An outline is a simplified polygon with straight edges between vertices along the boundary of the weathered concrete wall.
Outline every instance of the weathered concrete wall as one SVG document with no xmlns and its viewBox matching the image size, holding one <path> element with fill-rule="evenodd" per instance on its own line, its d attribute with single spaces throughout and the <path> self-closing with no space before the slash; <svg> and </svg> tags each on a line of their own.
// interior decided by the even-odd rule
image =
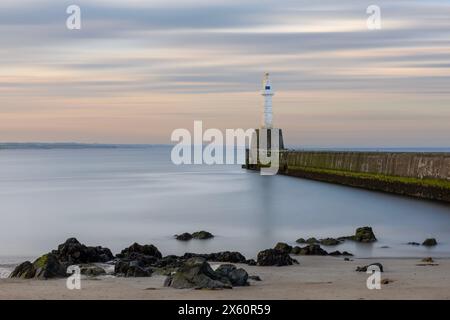
<svg viewBox="0 0 450 320">
<path fill-rule="evenodd" d="M 450 180 L 450 153 L 404 153 L 382 152 L 357 152 L 305 151 L 285 151 L 282 156 L 282 164 L 288 167 L 306 167 L 367 173 L 380 174 L 390 176 L 397 176 L 419 178 L 428 178 Z"/>
</svg>

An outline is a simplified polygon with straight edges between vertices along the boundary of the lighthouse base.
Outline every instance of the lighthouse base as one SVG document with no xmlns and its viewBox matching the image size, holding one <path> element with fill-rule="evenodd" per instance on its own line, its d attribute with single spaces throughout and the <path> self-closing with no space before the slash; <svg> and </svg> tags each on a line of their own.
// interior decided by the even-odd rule
<svg viewBox="0 0 450 320">
<path fill-rule="evenodd" d="M 279 156 L 283 150 L 285 150 L 282 130 L 278 128 L 261 128 L 255 130 L 250 142 L 250 149 L 246 149 L 246 162 L 244 167 L 248 169 L 256 169 L 261 165 L 260 156 L 260 151 L 269 156 Z"/>
</svg>

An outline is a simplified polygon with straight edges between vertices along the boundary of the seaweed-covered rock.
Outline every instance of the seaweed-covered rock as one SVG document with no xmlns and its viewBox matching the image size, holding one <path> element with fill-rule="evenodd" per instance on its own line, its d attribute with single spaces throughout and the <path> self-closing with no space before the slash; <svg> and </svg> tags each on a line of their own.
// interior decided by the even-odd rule
<svg viewBox="0 0 450 320">
<path fill-rule="evenodd" d="M 278 250 L 290 254 L 292 250 L 292 246 L 289 245 L 285 243 L 281 242 L 278 242 L 274 248 L 276 250 Z"/>
<path fill-rule="evenodd" d="M 129 247 L 121 251 L 121 253 L 116 255 L 117 257 L 121 259 L 125 258 L 130 260 L 131 258 L 132 260 L 133 253 L 136 257 L 136 255 L 153 257 L 157 259 L 161 259 L 162 255 L 160 251 L 153 245 L 141 245 L 137 243 L 134 243 Z"/>
<path fill-rule="evenodd" d="M 29 261 L 25 261 L 17 266 L 10 275 L 9 277 L 12 278 L 30 279 L 34 277 L 36 273 L 36 269 L 35 269 L 33 264 Z"/>
<path fill-rule="evenodd" d="M 306 240 L 304 238 L 300 238 L 296 240 L 296 243 L 302 244 L 306 243 Z"/>
<path fill-rule="evenodd" d="M 237 267 L 231 264 L 222 264 L 214 271 L 223 277 L 227 278 L 231 283 L 234 286 L 247 286 L 248 284 L 248 278 L 249 278 L 248 274 L 245 270 L 241 268 L 237 268 Z"/>
<path fill-rule="evenodd" d="M 193 237 L 190 233 L 184 232 L 186 233 L 183 233 L 179 235 L 175 235 L 175 239 L 181 241 L 187 241 L 192 239 Z"/>
<path fill-rule="evenodd" d="M 62 277 L 66 277 L 66 268 L 58 261 L 57 257 L 53 254 L 49 253 L 42 256 L 36 260 L 33 264 L 36 272 L 35 273 L 34 278 L 41 279 L 46 279 Z"/>
<path fill-rule="evenodd" d="M 203 230 L 201 231 L 200 231 L 192 233 L 192 237 L 195 239 L 201 239 L 199 240 L 209 239 L 214 237 L 214 235 L 209 232 Z"/>
<path fill-rule="evenodd" d="M 176 273 L 167 277 L 164 285 L 170 287 L 180 289 L 192 288 L 199 289 L 217 289 L 232 288 L 231 282 L 227 279 L 215 272 L 206 261 L 204 258 L 199 257 L 195 257 L 189 259 L 180 267 Z"/>
<path fill-rule="evenodd" d="M 437 244 L 437 242 L 435 238 L 428 238 L 430 239 L 426 239 L 422 244 L 422 245 L 427 246 L 436 246 Z"/>
<path fill-rule="evenodd" d="M 338 245 L 342 242 L 338 240 L 333 238 L 324 238 L 326 239 L 321 239 L 320 242 L 321 245 L 329 246 L 333 246 Z"/>
<path fill-rule="evenodd" d="M 267 249 L 258 253 L 257 258 L 257 265 L 262 266 L 282 266 L 291 265 L 299 262 L 296 260 L 291 258 L 288 253 L 279 250 L 273 249 Z"/>
<path fill-rule="evenodd" d="M 357 272 L 365 272 L 367 271 L 369 267 L 374 266 L 378 267 L 380 271 L 380 272 L 384 272 L 383 265 L 380 263 L 374 263 L 364 266 L 361 267 L 359 265 L 356 269 Z"/>
<path fill-rule="evenodd" d="M 367 227 L 361 227 L 356 229 L 355 235 L 353 236 L 353 240 L 357 241 L 358 242 L 368 243 L 377 241 L 377 240 L 373 231 L 371 227 L 365 226 Z"/>
</svg>

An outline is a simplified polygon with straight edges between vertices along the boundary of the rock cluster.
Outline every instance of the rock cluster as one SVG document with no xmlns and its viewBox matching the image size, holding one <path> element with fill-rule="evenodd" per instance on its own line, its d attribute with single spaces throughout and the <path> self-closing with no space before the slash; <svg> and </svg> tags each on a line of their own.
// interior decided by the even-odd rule
<svg viewBox="0 0 450 320">
<path fill-rule="evenodd" d="M 233 265 L 228 264 L 219 266 L 215 272 L 206 260 L 206 259 L 199 257 L 187 259 L 180 268 L 173 274 L 167 277 L 164 286 L 180 289 L 186 289 L 190 288 L 201 289 L 230 289 L 234 286 L 243 286 L 248 285 L 248 273 L 242 268 L 237 268 Z"/>
<path fill-rule="evenodd" d="M 260 266 L 285 266 L 294 264 L 298 264 L 298 261 L 290 257 L 289 253 L 276 249 L 267 249 L 258 253 L 257 258 L 257 265 Z"/>
<path fill-rule="evenodd" d="M 81 264 L 97 263 L 110 261 L 114 258 L 110 250 L 102 247 L 89 247 L 82 244 L 75 238 L 69 238 L 55 250 L 38 258 L 32 263 L 28 261 L 22 263 L 14 269 L 10 276 L 12 278 L 18 278 L 29 279 L 33 278 L 40 279 L 47 279 L 67 276 L 66 271 L 68 266 L 72 265 Z M 100 272 L 98 269 L 96 273 Z"/>
<path fill-rule="evenodd" d="M 197 239 L 201 240 L 210 239 L 214 237 L 214 235 L 209 232 L 203 230 L 201 231 L 195 232 L 191 234 L 186 232 L 178 235 L 175 235 L 175 239 L 182 241 L 187 241 L 193 239 Z"/>
</svg>

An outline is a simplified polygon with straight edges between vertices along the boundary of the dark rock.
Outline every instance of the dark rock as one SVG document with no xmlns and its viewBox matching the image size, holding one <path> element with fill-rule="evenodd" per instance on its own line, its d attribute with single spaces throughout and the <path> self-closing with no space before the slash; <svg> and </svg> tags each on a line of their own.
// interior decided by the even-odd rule
<svg viewBox="0 0 450 320">
<path fill-rule="evenodd" d="M 163 257 L 163 258 L 158 260 L 154 263 L 152 265 L 159 268 L 177 268 L 181 266 L 185 261 L 186 260 L 182 258 L 174 255 L 168 255 L 170 256 Z"/>
<path fill-rule="evenodd" d="M 435 238 L 428 238 L 430 239 L 426 239 L 422 244 L 422 245 L 427 246 L 436 246 L 437 244 L 437 242 Z"/>
<path fill-rule="evenodd" d="M 421 243 L 414 242 L 409 242 L 407 243 L 408 245 L 419 246 L 420 244 Z"/>
<path fill-rule="evenodd" d="M 307 244 L 316 244 L 320 242 L 314 237 L 310 237 L 312 238 L 308 238 L 306 241 Z"/>
<path fill-rule="evenodd" d="M 358 242 L 368 243 L 377 241 L 377 240 L 371 227 L 365 226 L 367 227 L 361 227 L 356 229 L 355 235 L 353 236 L 353 240 L 357 241 Z"/>
<path fill-rule="evenodd" d="M 82 244 L 75 238 L 69 238 L 64 243 L 59 245 L 57 250 L 53 250 L 52 253 L 56 256 L 57 260 L 66 265 L 66 266 L 74 264 L 90 263 L 101 262 L 106 262 L 112 260 L 114 258 L 111 252 L 108 248 L 104 248 L 99 246 L 95 247 L 89 247 Z"/>
<path fill-rule="evenodd" d="M 299 253 L 297 254 L 302 255 L 327 255 L 328 253 L 319 246 L 321 245 L 314 244 L 310 244 L 300 249 Z"/>
<path fill-rule="evenodd" d="M 80 265 L 80 273 L 83 275 L 94 277 L 96 276 L 105 275 L 106 273 L 106 271 L 102 268 L 98 266 L 94 265 L 89 265 L 89 264 L 87 265 Z"/>
<path fill-rule="evenodd" d="M 29 279 L 34 278 L 36 271 L 33 264 L 29 261 L 27 261 L 18 265 L 9 276 L 10 278 L 14 278 Z"/>
<path fill-rule="evenodd" d="M 297 246 L 296 246 L 292 248 L 291 253 L 291 254 L 295 254 L 296 255 L 300 254 L 301 250 L 301 247 Z"/>
<path fill-rule="evenodd" d="M 114 272 L 116 275 L 128 277 L 149 277 L 153 274 L 151 269 L 147 267 L 142 265 L 141 262 L 137 261 L 124 261 L 120 260 L 116 262 Z"/>
<path fill-rule="evenodd" d="M 120 254 L 117 254 L 117 257 L 122 259 L 124 258 L 128 259 L 132 259 L 133 254 L 137 254 L 142 257 L 143 256 L 148 256 L 160 259 L 162 258 L 162 255 L 158 249 L 153 245 L 141 245 L 137 243 L 134 243 L 129 247 L 123 250 L 122 250 Z"/>
<path fill-rule="evenodd" d="M 296 243 L 302 244 L 306 243 L 306 240 L 304 238 L 300 238 L 296 240 Z"/>
<path fill-rule="evenodd" d="M 281 242 L 279 242 L 279 244 L 278 242 L 274 248 L 276 250 L 278 250 L 288 254 L 291 253 L 293 247 L 285 243 Z"/>
<path fill-rule="evenodd" d="M 382 264 L 378 263 L 374 263 L 364 266 L 361 267 L 359 265 L 356 269 L 357 272 L 366 272 L 369 267 L 372 266 L 377 266 L 379 268 L 380 272 L 384 272 Z"/>
<path fill-rule="evenodd" d="M 144 268 L 136 265 L 137 266 L 132 266 L 130 265 L 125 275 L 125 277 L 150 277 L 152 274 L 152 270 L 148 268 Z"/>
<path fill-rule="evenodd" d="M 334 256 L 352 256 L 354 255 L 346 251 L 341 252 L 337 250 L 336 251 L 330 252 L 329 255 Z"/>
<path fill-rule="evenodd" d="M 67 276 L 66 272 L 66 268 L 58 261 L 57 257 L 53 254 L 49 253 L 49 254 L 44 255 L 37 259 L 33 264 L 36 272 L 35 273 L 34 278 L 41 279 L 48 279 L 52 278 L 65 277 Z"/>
<path fill-rule="evenodd" d="M 428 258 L 424 258 L 420 261 L 424 262 L 429 263 L 434 263 L 434 259 L 433 261 L 432 257 L 426 257 Z"/>
<path fill-rule="evenodd" d="M 185 253 L 183 257 L 182 258 L 186 260 L 187 259 L 195 257 L 200 257 L 205 259 L 208 261 L 222 262 L 237 263 L 245 263 L 246 259 L 241 253 L 237 252 L 223 251 L 225 252 L 221 252 L 206 254 Z"/>
<path fill-rule="evenodd" d="M 262 281 L 262 280 L 259 276 L 255 275 L 252 275 L 248 277 L 249 280 L 258 281 Z"/>
<path fill-rule="evenodd" d="M 257 262 L 253 259 L 249 259 L 244 262 L 244 263 L 250 266 L 256 266 L 257 264 Z"/>
<path fill-rule="evenodd" d="M 199 289 L 217 289 L 232 288 L 231 282 L 214 271 L 206 261 L 204 258 L 198 257 L 188 259 L 181 267 L 180 267 L 176 273 L 166 278 L 164 285 L 170 287 L 180 289 L 192 288 Z"/>
<path fill-rule="evenodd" d="M 341 241 L 338 240 L 333 238 L 324 238 L 326 239 L 321 239 L 320 242 L 321 245 L 330 246 L 338 245 L 341 244 Z"/>
<path fill-rule="evenodd" d="M 225 265 L 221 265 L 214 271 L 221 276 L 226 278 L 230 281 L 233 286 L 247 286 L 248 284 L 248 274 L 244 269 L 240 268 L 235 268 L 237 267 L 231 264 L 223 264 Z"/>
<path fill-rule="evenodd" d="M 200 239 L 200 240 L 213 238 L 215 236 L 209 232 L 205 231 L 201 230 L 203 231 L 194 232 L 192 235 L 193 238 L 196 239 Z"/>
<path fill-rule="evenodd" d="M 189 233 L 183 233 L 179 235 L 175 235 L 176 240 L 185 241 L 191 240 L 194 237 Z"/>
<path fill-rule="evenodd" d="M 295 263 L 298 263 L 297 260 L 293 259 L 286 253 L 282 251 L 274 249 L 267 249 L 258 253 L 257 258 L 257 265 L 262 266 L 282 266 L 291 265 Z"/>
<path fill-rule="evenodd" d="M 390 283 L 394 282 L 394 280 L 386 278 L 385 278 L 381 280 L 381 284 L 386 285 Z"/>
</svg>

